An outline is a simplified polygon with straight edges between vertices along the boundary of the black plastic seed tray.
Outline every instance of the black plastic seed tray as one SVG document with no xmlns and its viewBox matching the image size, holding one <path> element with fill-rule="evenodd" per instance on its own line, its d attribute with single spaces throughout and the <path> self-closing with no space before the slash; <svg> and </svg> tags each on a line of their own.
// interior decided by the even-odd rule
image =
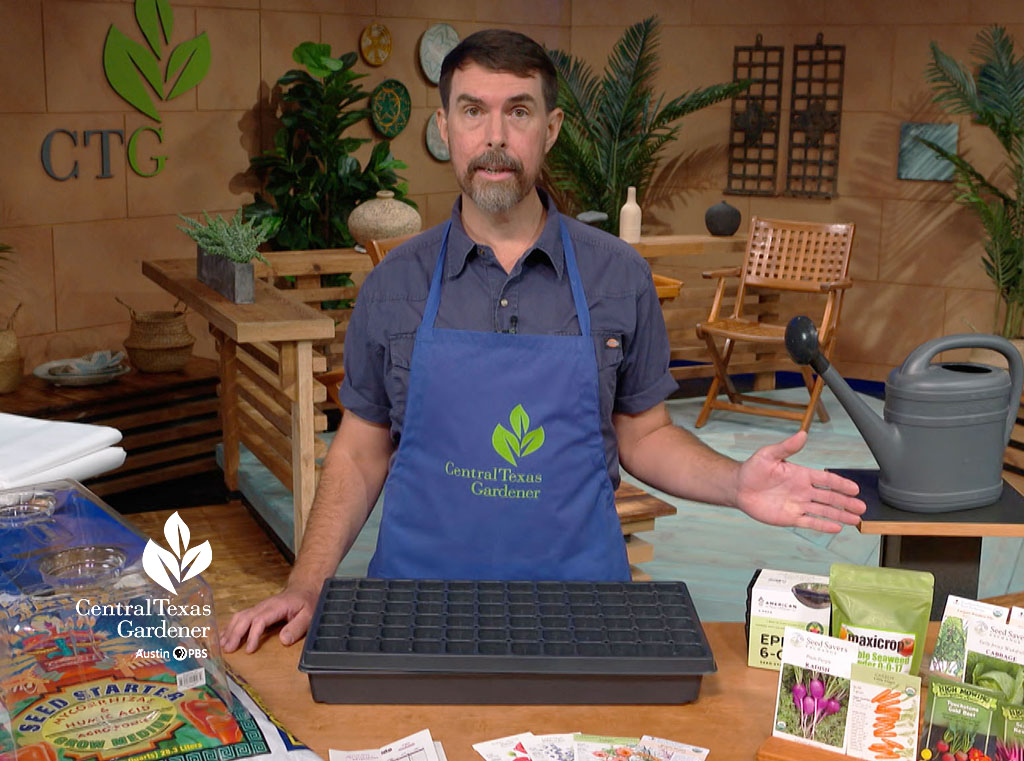
<svg viewBox="0 0 1024 761">
<path fill-rule="evenodd" d="M 585 703 L 683 703 L 697 699 L 702 675 L 716 671 L 713 656 L 684 582 L 642 582 L 622 583 L 329 579 L 324 585 L 298 667 L 308 674 L 314 700 L 331 703 Z"/>
</svg>

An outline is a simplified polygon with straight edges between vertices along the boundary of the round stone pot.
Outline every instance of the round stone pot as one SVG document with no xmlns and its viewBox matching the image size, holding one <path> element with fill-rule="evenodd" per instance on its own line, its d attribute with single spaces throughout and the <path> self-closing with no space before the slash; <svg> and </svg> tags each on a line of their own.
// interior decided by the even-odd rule
<svg viewBox="0 0 1024 761">
<path fill-rule="evenodd" d="M 365 248 L 369 246 L 370 240 L 382 240 L 418 232 L 421 228 L 422 223 L 419 213 L 411 206 L 395 199 L 393 191 L 383 190 L 377 192 L 376 198 L 362 202 L 350 213 L 348 220 L 348 228 L 354 239 Z"/>
<path fill-rule="evenodd" d="M 735 234 L 739 228 L 741 220 L 741 214 L 739 210 L 723 200 L 707 209 L 705 216 L 706 227 L 711 234 L 717 236 L 729 236 Z"/>
</svg>

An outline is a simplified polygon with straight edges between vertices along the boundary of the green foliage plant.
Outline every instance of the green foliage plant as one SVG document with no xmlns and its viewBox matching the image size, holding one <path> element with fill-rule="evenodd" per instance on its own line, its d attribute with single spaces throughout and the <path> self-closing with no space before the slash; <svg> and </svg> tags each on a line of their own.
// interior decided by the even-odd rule
<svg viewBox="0 0 1024 761">
<path fill-rule="evenodd" d="M 713 85 L 682 94 L 669 100 L 653 92 L 653 81 L 658 70 L 659 20 L 651 16 L 627 28 L 613 48 L 600 80 L 587 63 L 560 50 L 548 51 L 559 77 L 558 105 L 566 112 L 560 136 L 548 155 L 545 170 L 545 181 L 565 213 L 574 214 L 588 209 L 606 212 L 609 218 L 600 225 L 610 232 L 618 232 L 619 213 L 629 186 L 635 186 L 641 206 L 665 146 L 678 138 L 682 117 L 742 92 L 750 83 L 745 81 Z"/>
<path fill-rule="evenodd" d="M 347 227 L 348 216 L 360 201 L 374 198 L 378 190 L 393 190 L 395 198 L 416 207 L 406 196 L 409 187 L 395 172 L 407 166 L 392 156 L 389 141 L 376 143 L 364 168 L 352 154 L 370 139 L 345 136 L 345 131 L 370 116 L 370 111 L 359 104 L 370 96 L 355 80 L 367 75 L 352 70 L 358 58 L 354 51 L 332 58 L 330 45 L 303 42 L 293 50 L 293 59 L 306 68 L 289 70 L 277 81 L 285 105 L 274 140 L 274 148 L 249 161 L 264 184 L 264 191 L 255 195 L 255 202 L 244 207 L 246 218 L 255 220 L 269 231 L 271 246 L 277 250 L 299 250 L 350 247 L 356 244 Z"/>
<path fill-rule="evenodd" d="M 267 231 L 253 220 L 243 220 L 241 208 L 229 221 L 219 215 L 213 219 L 206 211 L 202 212 L 205 218 L 206 224 L 189 217 L 178 215 L 187 225 L 179 225 L 178 229 L 184 232 L 198 244 L 208 255 L 222 257 L 234 262 L 247 263 L 256 258 L 267 264 L 266 258 L 259 252 L 258 247 L 268 239 Z"/>
<path fill-rule="evenodd" d="M 1024 61 L 1016 57 L 1013 40 L 1002 26 L 992 26 L 981 31 L 971 49 L 977 65 L 976 71 L 943 52 L 935 42 L 931 43 L 931 58 L 925 75 L 934 93 L 933 100 L 953 115 L 968 115 L 995 135 L 1005 153 L 1005 162 L 989 176 L 995 177 L 1004 169 L 1008 179 L 997 184 L 964 158 L 922 138 L 917 139 L 953 166 L 956 201 L 970 208 L 980 220 L 986 235 L 983 265 L 998 294 L 994 310 L 993 331 L 1009 338 L 1020 337 L 1024 312 Z"/>
</svg>

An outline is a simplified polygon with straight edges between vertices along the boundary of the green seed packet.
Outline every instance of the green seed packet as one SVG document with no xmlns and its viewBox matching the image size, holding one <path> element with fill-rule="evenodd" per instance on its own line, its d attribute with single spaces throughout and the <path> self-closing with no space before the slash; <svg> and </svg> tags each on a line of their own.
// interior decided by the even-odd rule
<svg viewBox="0 0 1024 761">
<path fill-rule="evenodd" d="M 856 643 L 859 649 L 858 663 L 885 670 L 917 674 L 920 667 L 931 609 L 934 581 L 932 573 L 899 569 L 871 567 L 837 563 L 832 565 L 830 571 L 829 592 L 832 602 L 831 632 L 833 636 Z"/>
<path fill-rule="evenodd" d="M 924 721 L 924 728 L 920 740 L 920 754 L 927 749 L 933 758 L 940 759 L 945 752 L 954 755 L 960 752 L 967 754 L 972 748 L 994 758 L 996 737 L 1001 723 L 998 695 L 986 689 L 933 675 L 930 679 Z"/>
<path fill-rule="evenodd" d="M 1024 629 L 1004 624 L 992 623 L 985 620 L 972 620 L 967 628 L 965 668 L 963 678 L 965 682 L 991 690 L 999 695 L 1001 700 L 1012 705 L 1024 705 Z"/>
</svg>

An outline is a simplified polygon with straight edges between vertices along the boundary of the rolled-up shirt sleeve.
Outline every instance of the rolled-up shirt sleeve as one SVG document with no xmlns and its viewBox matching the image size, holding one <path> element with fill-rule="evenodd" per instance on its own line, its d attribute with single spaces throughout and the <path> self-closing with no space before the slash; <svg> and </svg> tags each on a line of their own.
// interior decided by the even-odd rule
<svg viewBox="0 0 1024 761">
<path fill-rule="evenodd" d="M 370 422 L 386 424 L 390 421 L 390 404 L 385 385 L 385 348 L 382 338 L 372 335 L 371 327 L 374 323 L 371 317 L 372 303 L 365 286 L 358 298 L 346 331 L 343 355 L 344 378 L 340 390 L 340 401 L 345 409 Z"/>
<path fill-rule="evenodd" d="M 637 414 L 652 408 L 678 389 L 678 384 L 669 371 L 670 351 L 669 342 L 663 315 L 652 279 L 648 271 L 645 283 L 637 293 L 636 302 L 636 326 L 631 336 L 626 337 L 623 348 L 623 360 L 620 366 L 614 409 L 617 413 Z"/>
</svg>

